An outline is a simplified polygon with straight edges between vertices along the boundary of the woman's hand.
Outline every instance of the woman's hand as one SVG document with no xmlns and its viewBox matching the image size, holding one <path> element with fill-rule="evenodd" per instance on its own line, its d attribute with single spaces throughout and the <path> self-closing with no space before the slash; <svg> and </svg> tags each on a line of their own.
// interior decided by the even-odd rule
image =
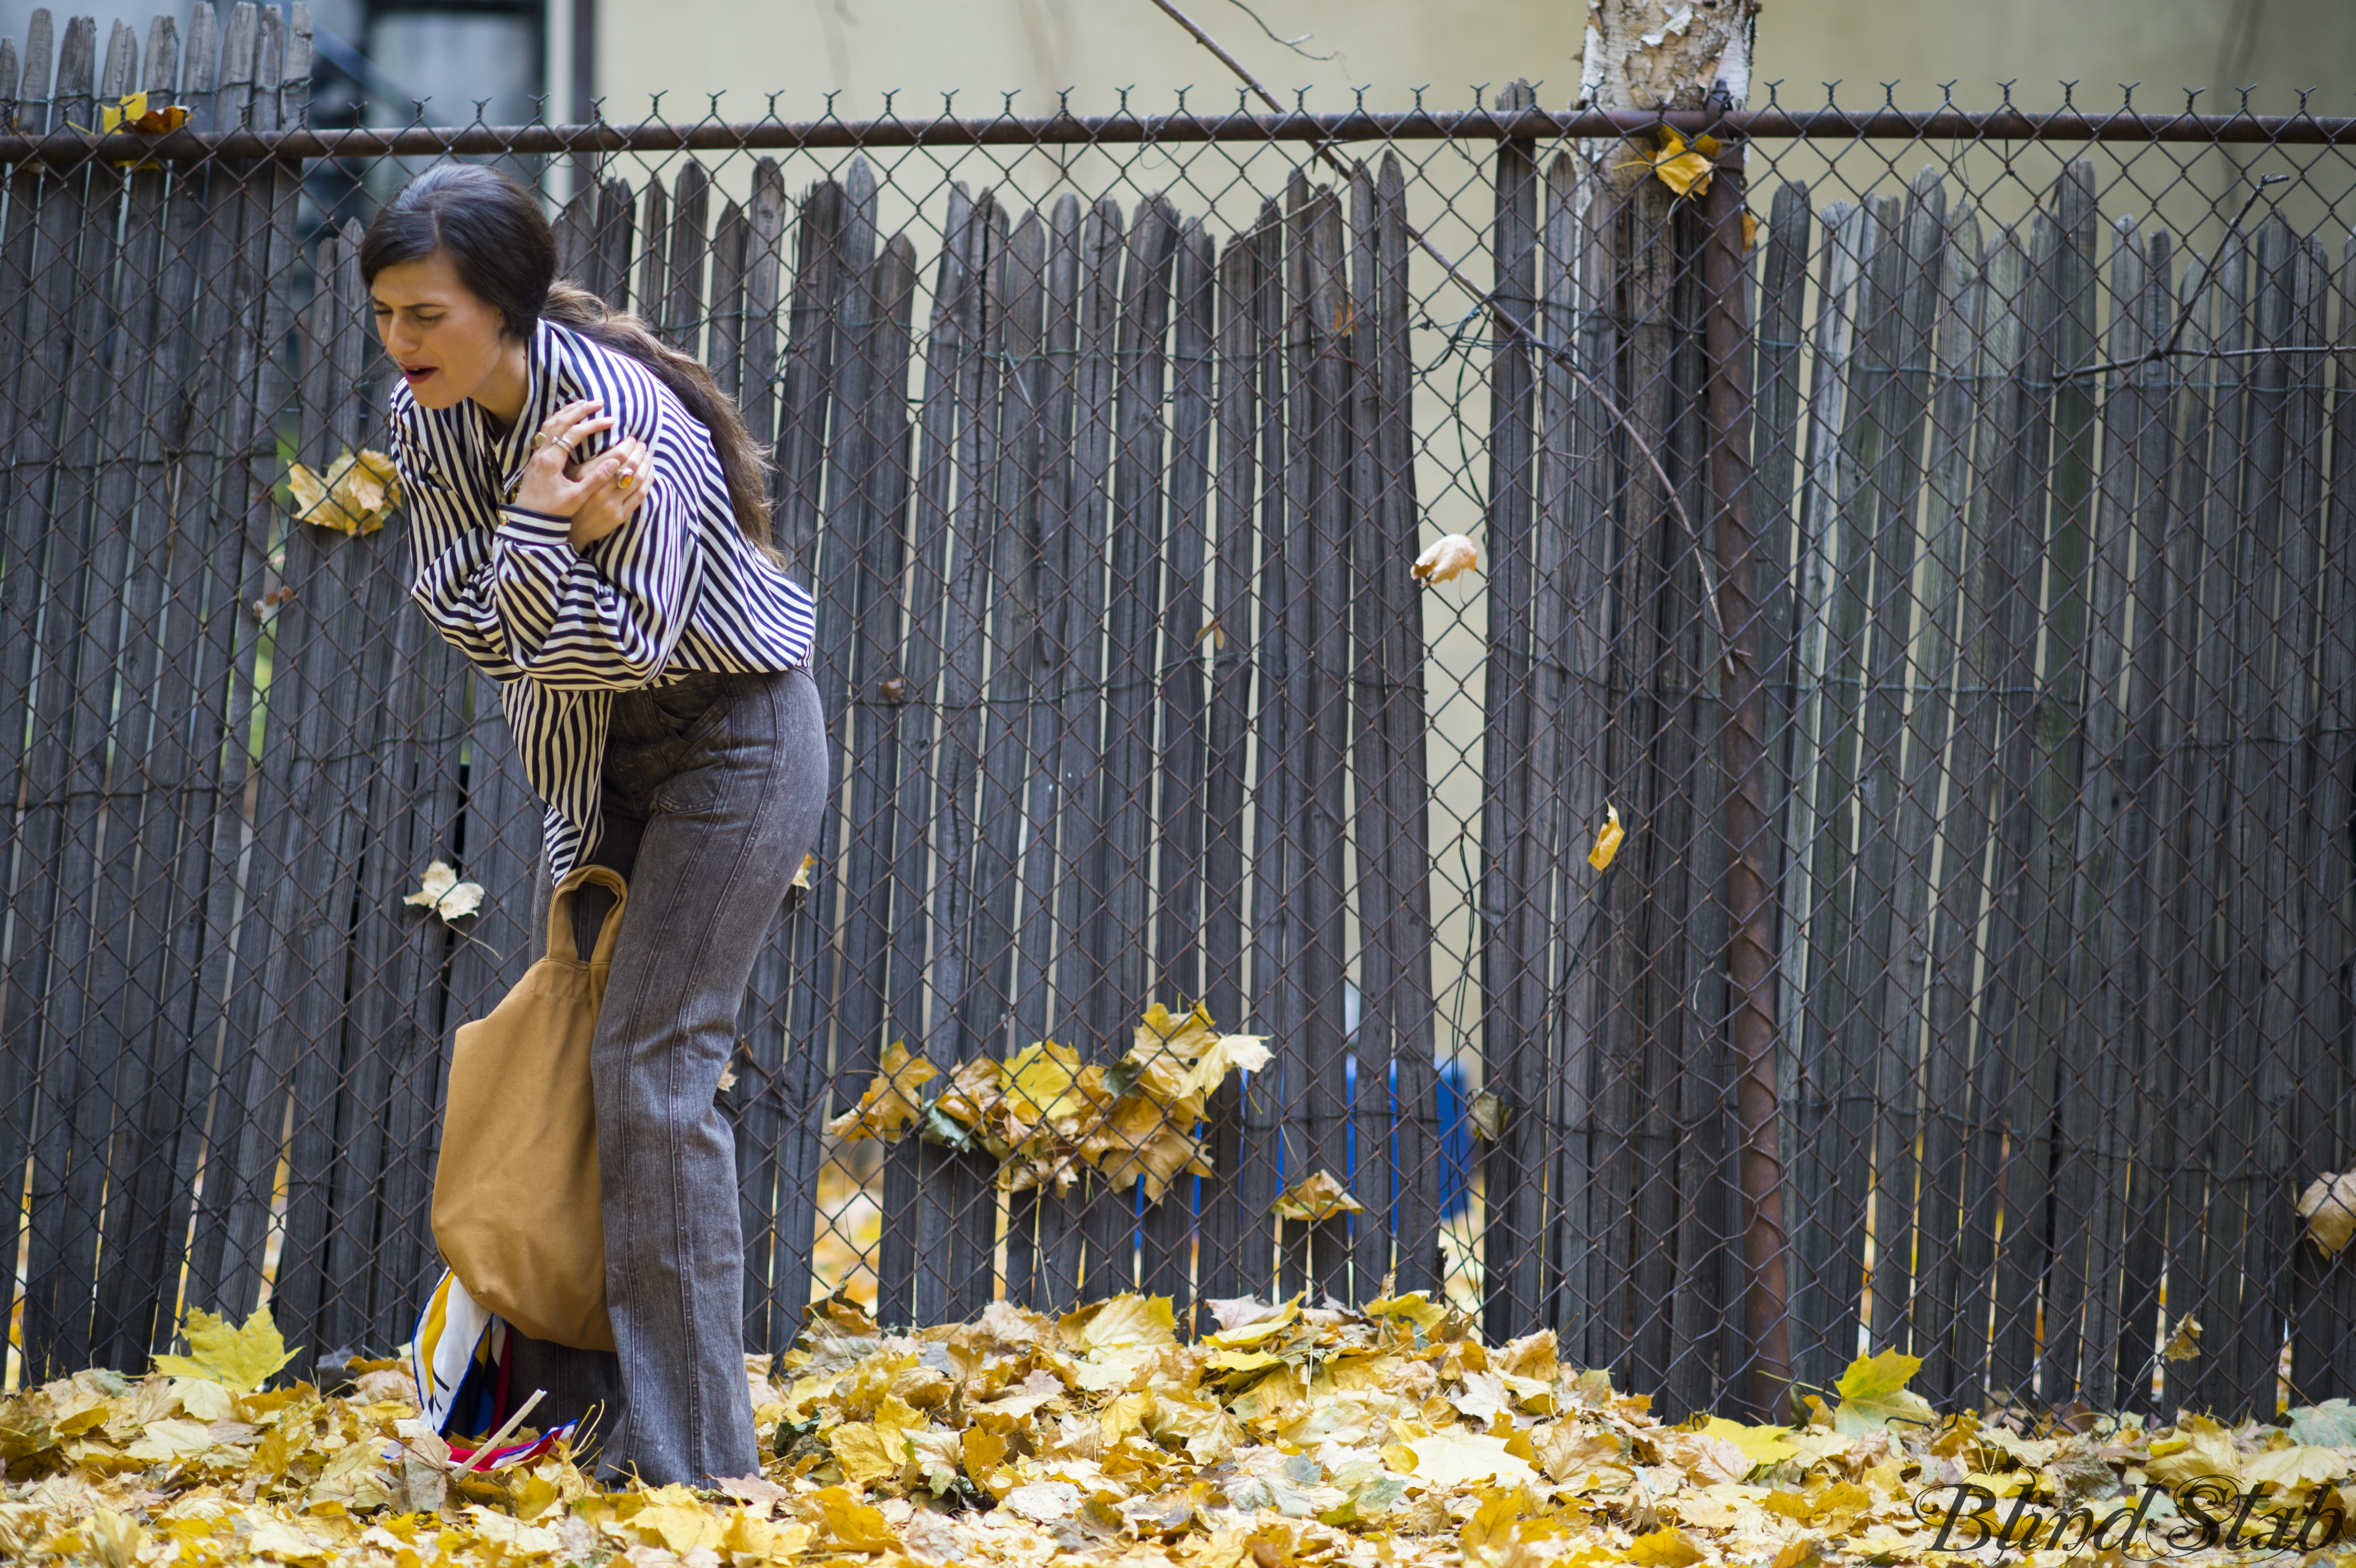
<svg viewBox="0 0 2356 1568">
<path fill-rule="evenodd" d="M 589 546 L 618 529 L 635 515 L 651 487 L 655 471 L 654 457 L 646 443 L 635 438 L 625 438 L 583 466 L 579 478 L 586 487 L 586 496 L 571 516 L 570 542 L 576 551 L 585 551 Z"/>
<path fill-rule="evenodd" d="M 614 421 L 600 414 L 601 403 L 594 399 L 569 403 L 552 415 L 536 432 L 512 504 L 541 515 L 569 519 L 571 545 L 579 551 L 619 528 L 634 516 L 652 483 L 653 466 L 650 450 L 636 438 L 626 438 L 585 463 L 577 459 L 578 447 L 592 434 L 613 429 Z"/>
</svg>

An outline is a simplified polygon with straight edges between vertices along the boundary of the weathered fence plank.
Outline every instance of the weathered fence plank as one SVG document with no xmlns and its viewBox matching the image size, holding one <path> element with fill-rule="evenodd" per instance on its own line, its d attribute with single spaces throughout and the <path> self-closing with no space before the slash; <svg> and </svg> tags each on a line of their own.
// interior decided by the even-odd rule
<svg viewBox="0 0 2356 1568">
<path fill-rule="evenodd" d="M 1918 1257 L 1912 1317 L 1913 1349 L 1924 1358 L 1923 1386 L 1940 1391 L 1933 1398 L 1959 1397 L 1963 1358 L 1950 1328 L 1963 1314 L 1958 1294 L 1968 1093 L 1970 988 L 1965 981 L 1979 919 L 1976 871 L 1983 840 L 1971 829 L 1983 775 L 1966 763 L 1969 715 L 1986 700 L 1973 690 L 1979 552 L 1974 534 L 1973 446 L 1981 382 L 1983 308 L 1981 227 L 1976 212 L 1967 207 L 1949 213 L 1933 349 L 1930 426 L 1925 461 L 1931 492 L 1924 526 L 1923 621 L 1916 663 L 1921 677 L 1922 766 L 1910 785 L 1918 799 L 1947 803 L 1935 816 L 1936 835 L 1919 850 L 1932 926 L 1919 940 L 1925 1028 L 1921 1181 L 1913 1219 Z"/>
<path fill-rule="evenodd" d="M 1562 1354 L 1688 1413 L 1741 1372 L 1716 728 L 1721 650 L 1696 531 L 1708 527 L 1699 226 L 1658 181 L 1508 142 L 1487 220 L 1499 291 L 1445 346 L 1468 378 L 1472 451 L 1444 452 L 1411 409 L 1441 272 L 1414 242 L 1398 155 L 1318 187 L 1304 166 L 1239 234 L 1126 183 L 1026 214 L 846 155 L 789 209 L 780 160 L 581 181 L 556 217 L 562 268 L 708 364 L 776 460 L 776 542 L 817 592 L 833 795 L 811 872 L 756 963 L 723 1106 L 738 1129 L 750 1345 L 789 1344 L 819 1257 L 896 1325 L 969 1317 L 999 1295 L 1051 1309 L 1134 1285 L 1193 1308 L 1207 1296 L 1447 1292 L 1495 1338 L 1552 1327 Z M 2347 425 L 2346 287 L 2288 214 L 2179 263 L 2157 213 L 2118 210 L 2099 273 L 2092 175 L 2074 162 L 2017 232 L 1996 236 L 1935 174 L 1813 213 L 1804 187 L 1778 191 L 1757 269 L 1751 478 L 1784 960 L 1778 977 L 1799 1376 L 1822 1385 L 1867 1341 L 1918 1350 L 1934 1399 L 2147 1403 L 2165 1313 L 2211 1316 L 2211 1355 L 2165 1369 L 2169 1402 L 2233 1407 L 2272 1397 L 2286 1323 L 2297 1395 L 2337 1390 L 2351 1271 L 2297 1240 L 2288 1200 L 2349 1157 L 2345 684 Z M 408 613 L 400 529 L 352 539 L 285 517 L 280 465 L 383 441 L 349 229 L 297 239 L 298 168 L 273 162 L 5 170 L 0 283 L 10 480 L 0 517 L 0 770 L 10 783 L 0 1168 L 22 1170 L 27 1369 L 142 1360 L 179 1303 L 241 1313 L 260 1297 L 314 1351 L 392 1347 L 434 1264 L 425 1217 L 447 1040 L 532 957 L 540 822 L 490 687 Z M 986 1151 L 909 1139 L 869 1158 L 823 1132 L 899 1041 L 944 1068 L 1050 1040 L 1109 1067 L 1147 1001 L 1195 1001 L 1275 1052 L 1205 1107 L 1212 1173 L 1145 1205 L 1133 1167 L 1010 1193 Z M 37 16 L 22 56 L 0 41 L 0 100 L 43 127 L 145 83 L 209 125 L 287 123 L 308 73 L 304 16 L 247 6 L 136 35 Z M 1485 571 L 1435 592 L 1409 575 L 1421 533 L 1478 517 Z M 493 890 L 455 928 L 400 900 L 435 857 Z M 1364 1205 L 1349 1219 L 1277 1222 L 1277 1194 L 1323 1169 Z M 1584 863 L 1607 805 L 1632 829 L 1612 871 Z M 2174 330 L 2180 274 L 2197 318 L 2177 356 L 2126 365 Z M 1462 927 L 1432 908 L 1442 869 L 1471 879 Z"/>
</svg>

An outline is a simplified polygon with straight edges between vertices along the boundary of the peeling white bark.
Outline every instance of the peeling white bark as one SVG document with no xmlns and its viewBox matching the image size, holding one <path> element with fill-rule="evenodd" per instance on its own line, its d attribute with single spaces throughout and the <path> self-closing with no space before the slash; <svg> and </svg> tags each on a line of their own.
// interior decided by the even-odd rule
<svg viewBox="0 0 2356 1568">
<path fill-rule="evenodd" d="M 1751 55 L 1760 0 L 1590 0 L 1581 75 L 1580 105 L 1605 109 L 1647 111 L 1703 108 L 1714 86 L 1721 83 L 1733 107 L 1746 105 L 1751 71 Z"/>
</svg>

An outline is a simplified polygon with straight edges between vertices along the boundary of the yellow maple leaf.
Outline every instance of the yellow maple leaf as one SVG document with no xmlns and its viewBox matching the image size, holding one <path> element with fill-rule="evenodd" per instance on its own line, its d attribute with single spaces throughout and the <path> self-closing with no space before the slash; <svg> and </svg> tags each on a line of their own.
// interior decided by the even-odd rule
<svg viewBox="0 0 2356 1568">
<path fill-rule="evenodd" d="M 960 1435 L 960 1451 L 964 1471 L 974 1485 L 997 1495 L 1001 1488 L 994 1484 L 998 1469 L 1009 1448 L 1004 1438 L 980 1426 L 968 1426 Z"/>
<path fill-rule="evenodd" d="M 1142 1179 L 1148 1203 L 1160 1203 L 1173 1182 L 1184 1175 L 1211 1176 L 1215 1172 L 1200 1143 L 1178 1123 L 1191 1125 L 1199 1118 L 1200 1102 L 1182 1101 L 1176 1108 L 1165 1107 L 1140 1097 L 1119 1102 L 1100 1130 L 1083 1148 L 1083 1153 L 1113 1188 L 1119 1189 Z"/>
<path fill-rule="evenodd" d="M 154 1357 L 155 1369 L 171 1376 L 209 1380 L 241 1392 L 256 1392 L 300 1351 L 287 1349 L 266 1307 L 257 1307 L 241 1328 L 200 1309 L 190 1309 L 182 1328 L 191 1351 L 188 1355 L 163 1354 Z"/>
<path fill-rule="evenodd" d="M 2151 1479 L 2170 1487 L 2211 1476 L 2232 1481 L 2241 1477 L 2243 1461 L 2231 1428 L 2207 1417 L 2195 1415 L 2185 1418 L 2179 1425 L 2174 1439 L 2158 1439 L 2150 1445 L 2151 1459 L 2145 1467 Z"/>
<path fill-rule="evenodd" d="M 1446 1432 L 1400 1445 L 1413 1460 L 1412 1473 L 1428 1487 L 1443 1488 L 1488 1478 L 1515 1484 L 1537 1481 L 1537 1473 L 1528 1462 L 1508 1451 L 1506 1439 L 1456 1432 Z"/>
<path fill-rule="evenodd" d="M 1082 1065 L 1074 1048 L 1044 1040 L 1023 1048 L 1005 1063 L 1005 1103 L 1010 1113 L 1026 1123 L 1075 1123 L 1103 1100 L 1101 1068 Z"/>
<path fill-rule="evenodd" d="M 1133 1031 L 1133 1054 L 1141 1061 L 1159 1056 L 1173 1056 L 1190 1062 L 1200 1058 L 1215 1042 L 1218 1035 L 1204 1006 L 1199 1003 L 1183 1018 L 1173 1015 L 1163 1003 L 1150 1003 Z"/>
<path fill-rule="evenodd" d="M 842 1423 L 828 1433 L 828 1440 L 846 1479 L 862 1488 L 900 1473 L 906 1456 L 904 1438 L 895 1433 L 888 1435 L 869 1423 Z"/>
<path fill-rule="evenodd" d="M 1417 1291 L 1396 1296 L 1382 1297 L 1366 1304 L 1363 1310 L 1369 1317 L 1401 1317 L 1411 1323 L 1419 1332 L 1428 1333 L 1448 1317 L 1448 1309 L 1429 1300 L 1424 1292 Z"/>
<path fill-rule="evenodd" d="M 1514 1537 L 1514 1525 L 1535 1510 L 1535 1503 L 1526 1488 L 1517 1484 L 1510 1488 L 1479 1488 L 1476 1510 L 1460 1531 L 1460 1543 L 1469 1553 L 1487 1545 L 1501 1544 Z"/>
<path fill-rule="evenodd" d="M 676 1552 L 684 1552 L 697 1547 L 717 1548 L 725 1537 L 725 1519 L 702 1505 L 691 1488 L 678 1485 L 661 1487 L 647 1494 L 647 1505 L 627 1521 L 628 1528 L 647 1544 L 664 1546 Z"/>
<path fill-rule="evenodd" d="M 92 1552 L 102 1568 L 136 1568 L 140 1550 L 146 1542 L 147 1537 L 136 1522 L 100 1504 L 94 1509 L 87 1530 Z"/>
<path fill-rule="evenodd" d="M 1298 1296 L 1276 1309 L 1207 1336 L 1205 1342 L 1214 1346 L 1227 1349 L 1244 1349 L 1260 1345 L 1290 1327 L 1300 1317 L 1300 1299 Z"/>
<path fill-rule="evenodd" d="M 836 1544 L 851 1551 L 878 1552 L 894 1550 L 900 1542 L 880 1510 L 864 1503 L 847 1488 L 829 1486 L 800 1500 L 812 1523 L 823 1528 Z"/>
<path fill-rule="evenodd" d="M 880 1069 L 855 1106 L 826 1123 L 826 1133 L 847 1141 L 870 1138 L 896 1143 L 923 1110 L 922 1086 L 939 1075 L 937 1070 L 921 1056 L 910 1054 L 904 1043 L 894 1043 L 885 1051 Z"/>
<path fill-rule="evenodd" d="M 2337 1448 L 2295 1444 L 2287 1447 L 2268 1450 L 2244 1461 L 2241 1476 L 2247 1482 L 2267 1482 L 2291 1489 L 2310 1483 L 2334 1483 L 2347 1477 L 2351 1469 L 2349 1462 Z"/>
<path fill-rule="evenodd" d="M 1836 1432 L 1851 1436 L 1866 1435 L 1883 1429 L 1889 1422 L 1926 1423 L 1933 1418 L 1933 1407 L 1922 1397 L 1907 1391 L 1904 1385 L 1923 1363 L 1921 1358 L 1892 1350 L 1853 1360 L 1835 1387 L 1842 1399 L 1833 1416 Z"/>
<path fill-rule="evenodd" d="M 1258 1072 L 1266 1068 L 1272 1055 L 1264 1036 L 1235 1034 L 1219 1036 L 1195 1062 L 1187 1079 L 1190 1092 L 1205 1096 L 1220 1086 L 1232 1071 Z"/>
<path fill-rule="evenodd" d="M 123 95 L 116 102 L 101 106 L 101 130 L 105 133 L 130 131 L 152 134 L 178 130 L 186 124 L 189 112 L 186 107 L 174 105 L 150 108 L 148 93 L 143 91 Z"/>
<path fill-rule="evenodd" d="M 1127 1293 L 1082 1308 L 1059 1319 L 1058 1328 L 1066 1344 L 1082 1352 L 1149 1345 L 1166 1345 L 1175 1343 L 1175 1319 L 1170 1298 Z"/>
<path fill-rule="evenodd" d="M 1681 1530 L 1668 1528 L 1635 1537 L 1627 1549 L 1626 1561 L 1642 1568 L 1686 1568 L 1703 1560 L 1705 1554 Z"/>
<path fill-rule="evenodd" d="M 1701 1430 L 1705 1435 L 1730 1443 L 1741 1450 L 1752 1467 L 1779 1463 L 1794 1456 L 1800 1451 L 1790 1440 L 1790 1428 L 1772 1425 L 1752 1426 L 1713 1415 Z"/>
<path fill-rule="evenodd" d="M 208 1424 L 195 1421 L 166 1419 L 147 1423 L 140 1438 L 124 1450 L 129 1457 L 158 1463 L 194 1458 L 212 1446 L 213 1441 Z"/>
<path fill-rule="evenodd" d="M 1003 1068 L 996 1059 L 979 1057 L 958 1063 L 936 1102 L 936 1108 L 945 1115 L 967 1127 L 977 1127 L 1003 1099 Z"/>
</svg>

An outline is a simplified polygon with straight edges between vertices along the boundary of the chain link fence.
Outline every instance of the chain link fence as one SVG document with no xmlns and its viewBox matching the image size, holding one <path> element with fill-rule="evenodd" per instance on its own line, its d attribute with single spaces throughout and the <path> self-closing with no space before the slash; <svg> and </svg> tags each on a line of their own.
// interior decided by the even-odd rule
<svg viewBox="0 0 2356 1568">
<path fill-rule="evenodd" d="M 305 128 L 308 21 L 246 5 L 100 42 L 86 20 L 1 44 L 0 229 L 0 777 L 6 778 L 0 1167 L 18 1186 L 9 1377 L 144 1361 L 190 1309 L 271 1310 L 307 1355 L 397 1345 L 437 1265 L 426 1221 L 447 1041 L 530 961 L 539 820 L 488 686 L 410 611 L 402 525 L 349 534 L 301 520 L 289 474 L 388 443 L 354 245 L 367 212 L 435 155 L 491 157 L 545 193 L 570 275 L 709 362 L 773 454 L 780 546 L 816 593 L 838 788 L 805 891 L 781 909 L 720 1095 L 738 1128 L 752 1349 L 783 1349 L 812 1294 L 845 1290 L 900 1324 L 1141 1288 L 1175 1297 L 1428 1291 L 1503 1338 L 1537 1330 L 1674 1412 L 1772 1407 L 1786 1380 L 1822 1387 L 1861 1349 L 1911 1350 L 1940 1402 L 2248 1410 L 2356 1392 L 2356 1288 L 2294 1211 L 2309 1181 L 2356 1166 L 2350 997 L 2356 328 L 2350 120 L 1769 108 L 1675 122 L 1541 111 L 1520 86 L 1468 111 L 1023 118 L 337 131 Z M 1187 1097 L 1192 1046 L 1134 1029 L 1151 1002 L 1267 1040 L 1267 1062 Z M 403 901 L 435 859 L 487 890 L 480 913 L 449 919 Z M 186 127 L 91 138 L 140 89 Z M 1468 534 L 1477 571 L 1419 581 L 1419 550 Z M 2199 1357 L 2160 1354 L 2196 1318 Z"/>
</svg>

